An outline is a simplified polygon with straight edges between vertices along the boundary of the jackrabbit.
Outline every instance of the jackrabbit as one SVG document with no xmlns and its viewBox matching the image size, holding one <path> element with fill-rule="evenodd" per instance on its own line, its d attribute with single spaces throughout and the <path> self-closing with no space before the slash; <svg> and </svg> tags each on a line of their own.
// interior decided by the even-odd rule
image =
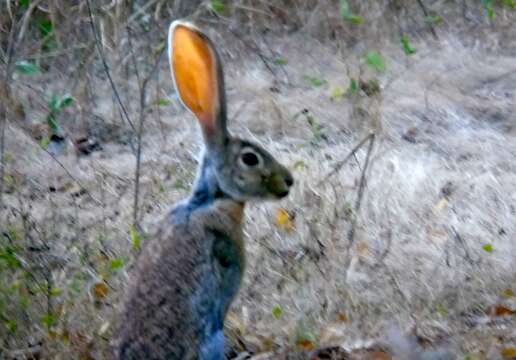
<svg viewBox="0 0 516 360">
<path fill-rule="evenodd" d="M 244 205 L 246 201 L 256 199 L 277 199 L 285 197 L 293 183 L 293 176 L 265 150 L 250 141 L 231 136 L 226 127 L 227 117 L 223 74 L 219 56 L 211 40 L 192 24 L 176 21 L 171 24 L 169 31 L 169 59 L 175 87 L 185 107 L 194 114 L 202 128 L 205 148 L 192 194 L 188 199 L 174 206 L 164 221 L 154 239 L 146 246 L 138 260 L 138 264 L 130 285 L 117 336 L 116 359 L 224 359 L 224 343 L 223 326 L 226 313 L 239 288 L 245 264 L 242 228 Z"/>
</svg>

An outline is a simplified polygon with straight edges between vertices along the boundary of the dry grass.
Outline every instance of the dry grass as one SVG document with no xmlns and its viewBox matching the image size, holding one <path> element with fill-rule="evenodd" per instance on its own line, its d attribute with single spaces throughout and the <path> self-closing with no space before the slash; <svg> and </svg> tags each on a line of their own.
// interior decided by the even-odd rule
<svg viewBox="0 0 516 360">
<path fill-rule="evenodd" d="M 516 345 L 515 316 L 491 316 L 486 310 L 501 304 L 514 310 L 516 278 L 514 267 L 516 226 L 516 63 L 516 36 L 514 11 L 497 8 L 497 18 L 490 24 L 480 6 L 429 2 L 428 9 L 444 16 L 444 22 L 435 25 L 438 40 L 433 37 L 418 6 L 401 1 L 352 3 L 354 11 L 365 16 L 365 24 L 358 26 L 341 21 L 333 2 L 290 2 L 277 6 L 239 2 L 216 19 L 200 9 L 194 17 L 208 28 L 220 45 L 226 68 L 231 131 L 260 141 L 295 172 L 296 185 L 291 197 L 279 204 L 254 204 L 248 207 L 246 224 L 248 264 L 244 285 L 226 324 L 235 352 L 269 353 L 271 358 L 307 358 L 302 347 L 339 345 L 350 348 L 377 341 L 389 343 L 400 358 L 451 358 L 498 359 L 502 348 Z M 87 18 L 74 32 L 67 31 L 75 20 L 63 19 L 55 40 L 74 38 L 74 44 L 56 46 L 66 55 L 47 58 L 32 27 L 16 53 L 16 60 L 39 56 L 42 73 L 31 77 L 17 74 L 10 80 L 11 109 L 23 109 L 23 114 L 12 112 L 6 127 L 4 194 L 1 213 L 0 358 L 41 347 L 44 359 L 104 358 L 112 331 L 116 328 L 117 309 L 137 253 L 131 236 L 136 158 L 129 144 L 136 138 L 127 121 L 123 120 L 95 49 Z M 196 123 L 177 103 L 166 62 L 162 61 L 148 86 L 142 147 L 138 225 L 144 246 L 169 205 L 187 196 L 195 172 L 201 141 Z M 140 118 L 138 80 L 149 74 L 174 6 L 161 1 L 144 10 L 131 29 L 132 44 L 123 25 L 124 9 L 107 8 L 95 11 L 106 57 L 129 117 L 137 125 Z M 51 93 L 71 93 L 77 101 L 58 115 L 68 146 L 45 149 L 47 102 Z M 360 210 L 355 205 L 367 147 L 362 147 L 339 171 L 324 179 L 361 139 L 372 131 L 376 136 Z M 352 78 L 379 84 L 381 90 L 345 95 L 336 90 L 347 88 Z M 363 55 L 371 49 L 382 52 L 387 70 L 378 73 L 363 63 Z M 86 156 L 78 153 L 72 141 L 84 137 L 100 143 L 103 149 Z M 437 346 L 442 353 L 414 353 L 413 338 L 404 339 L 398 328 L 416 335 L 421 343 Z M 295 215 L 293 231 L 274 224 L 279 207 Z M 417 52 L 411 56 L 404 55 L 398 40 L 402 33 L 408 33 Z M 46 327 L 43 315 L 55 314 L 55 324 Z M 8 265 L 7 248 L 15 250 L 15 264 Z M 349 241 L 349 229 L 356 223 L 355 239 Z"/>
</svg>

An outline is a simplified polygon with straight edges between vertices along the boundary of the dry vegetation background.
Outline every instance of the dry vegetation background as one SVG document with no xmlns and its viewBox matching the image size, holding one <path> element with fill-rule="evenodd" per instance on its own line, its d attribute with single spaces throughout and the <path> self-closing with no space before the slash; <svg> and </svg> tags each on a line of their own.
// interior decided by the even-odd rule
<svg viewBox="0 0 516 360">
<path fill-rule="evenodd" d="M 171 204 L 187 196 L 195 174 L 201 142 L 196 122 L 180 105 L 173 89 L 164 50 L 167 26 L 174 19 L 188 16 L 212 35 L 224 60 L 232 131 L 261 142 L 293 170 L 297 181 L 292 195 L 281 203 L 249 205 L 246 225 L 248 265 L 242 290 L 227 320 L 228 358 L 307 358 L 313 349 L 320 349 L 316 358 L 425 359 L 516 359 L 516 5 L 515 1 L 373 0 L 192 1 L 2 0 L 0 7 L 0 154 L 0 359 L 105 359 L 109 351 L 109 340 L 116 326 L 118 308 L 134 261 Z"/>
</svg>

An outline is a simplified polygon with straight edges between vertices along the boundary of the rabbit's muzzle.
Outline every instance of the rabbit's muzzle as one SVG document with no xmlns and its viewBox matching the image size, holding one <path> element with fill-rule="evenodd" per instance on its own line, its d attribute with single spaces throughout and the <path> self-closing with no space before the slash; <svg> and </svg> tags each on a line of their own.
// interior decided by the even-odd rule
<svg viewBox="0 0 516 360">
<path fill-rule="evenodd" d="M 293 176 L 291 174 L 287 169 L 282 169 L 282 171 L 273 174 L 268 178 L 267 185 L 268 192 L 277 198 L 282 198 L 286 197 L 289 193 L 290 188 L 293 186 L 294 182 Z"/>
</svg>

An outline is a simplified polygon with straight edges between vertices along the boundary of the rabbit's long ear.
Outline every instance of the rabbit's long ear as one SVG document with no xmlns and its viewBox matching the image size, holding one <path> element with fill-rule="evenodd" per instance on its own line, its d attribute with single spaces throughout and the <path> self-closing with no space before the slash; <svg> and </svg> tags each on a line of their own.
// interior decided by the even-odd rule
<svg viewBox="0 0 516 360">
<path fill-rule="evenodd" d="M 169 32 L 169 59 L 175 87 L 183 103 L 198 119 L 202 127 L 205 140 L 208 145 L 221 145 L 227 137 L 226 120 L 226 109 L 224 83 L 222 68 L 218 54 L 211 40 L 193 25 L 185 22 L 176 21 L 171 24 Z"/>
</svg>

